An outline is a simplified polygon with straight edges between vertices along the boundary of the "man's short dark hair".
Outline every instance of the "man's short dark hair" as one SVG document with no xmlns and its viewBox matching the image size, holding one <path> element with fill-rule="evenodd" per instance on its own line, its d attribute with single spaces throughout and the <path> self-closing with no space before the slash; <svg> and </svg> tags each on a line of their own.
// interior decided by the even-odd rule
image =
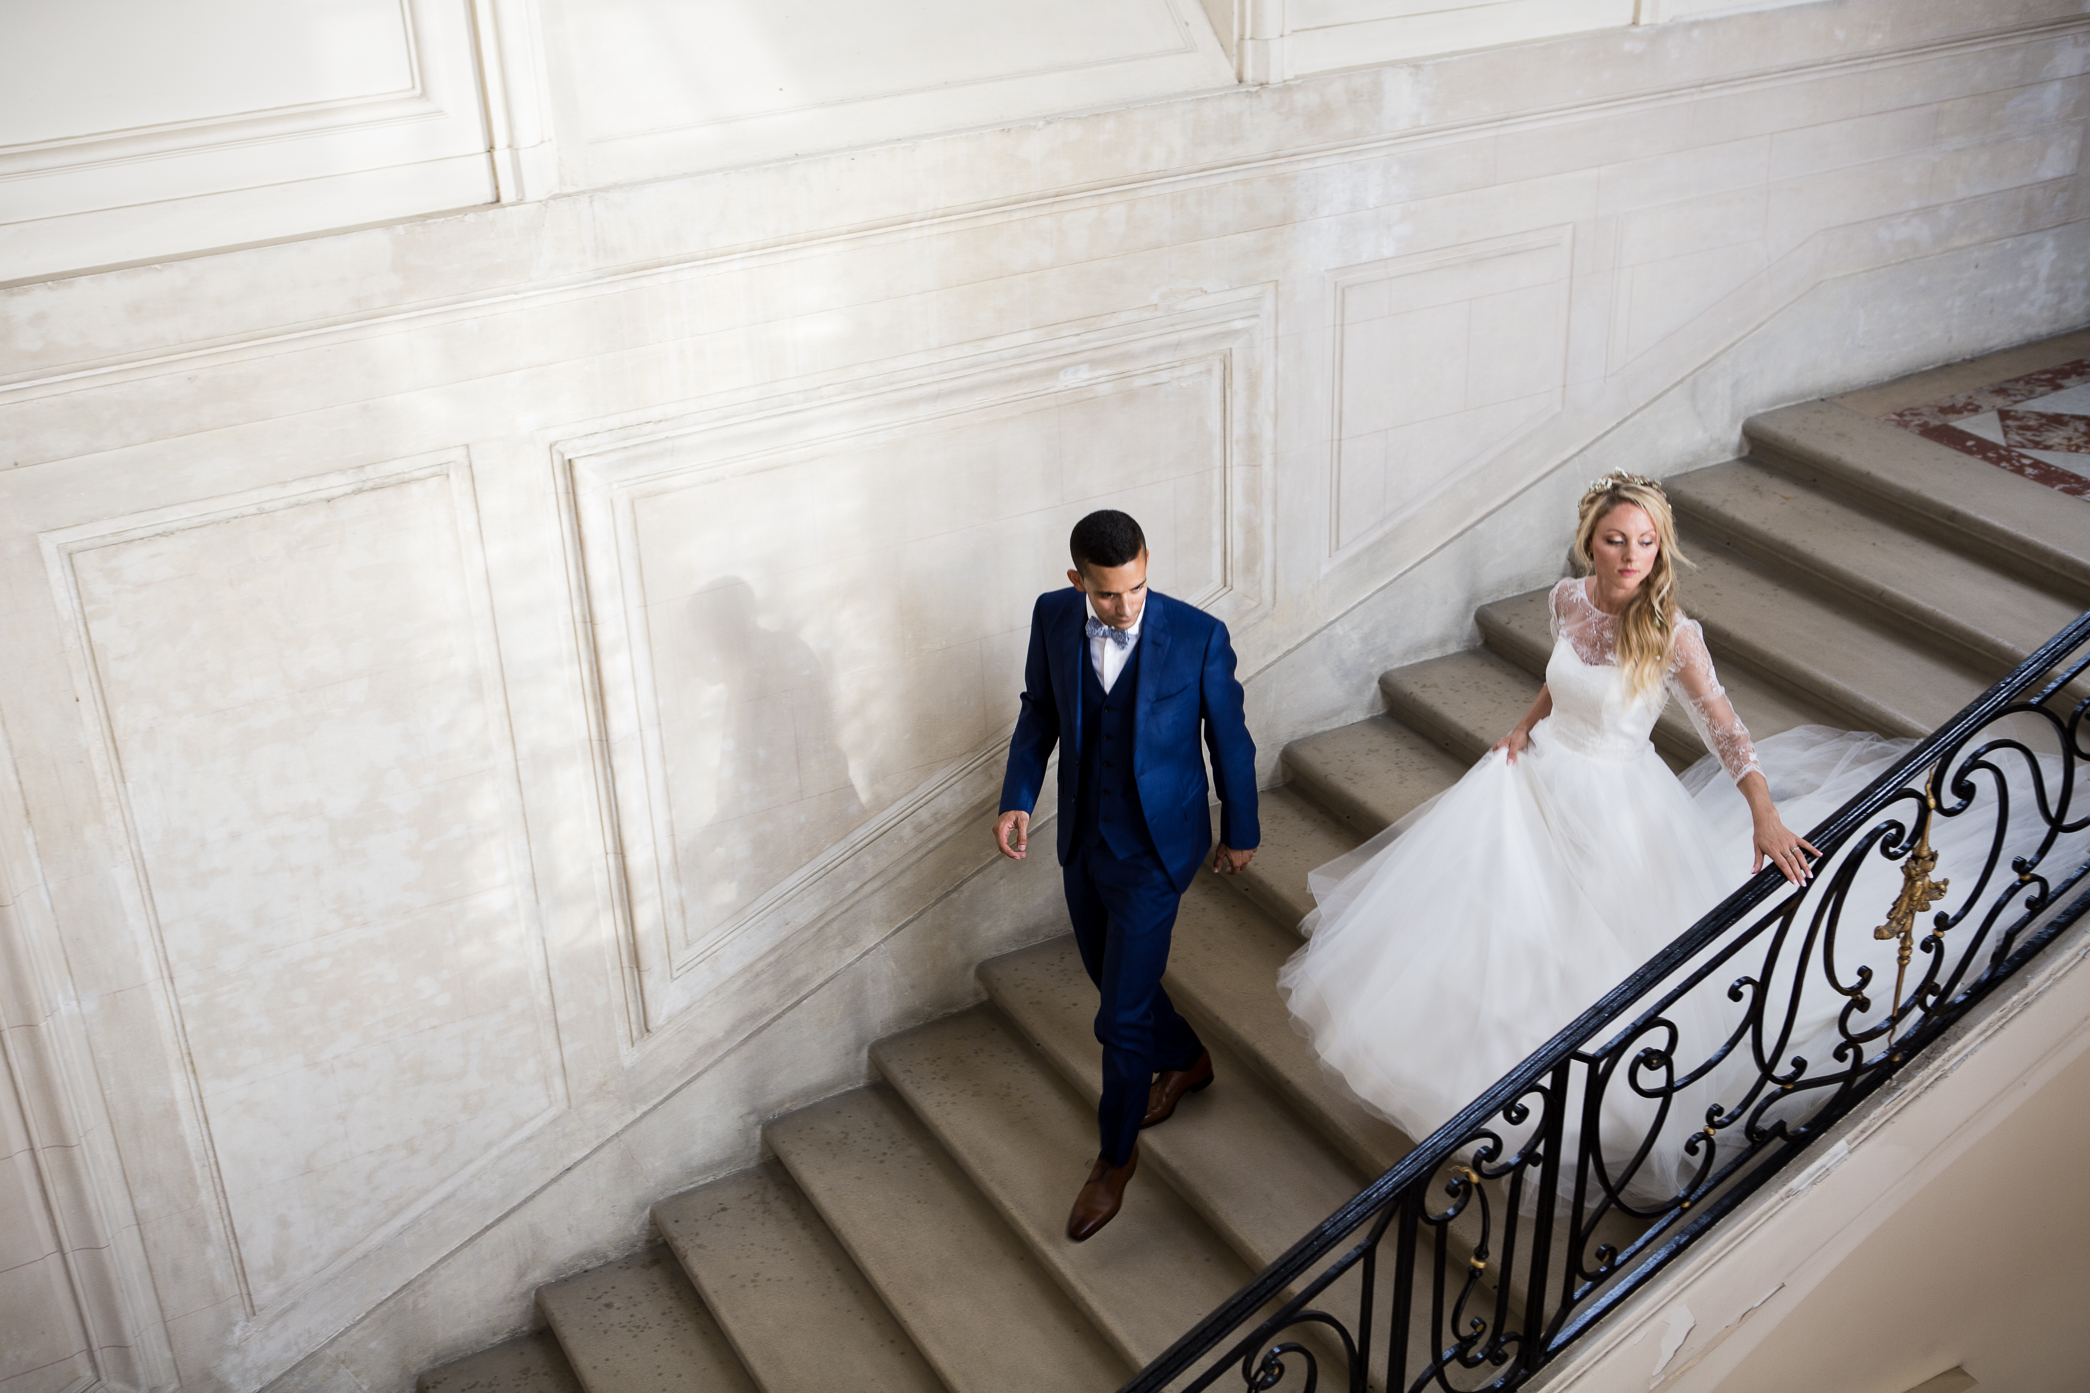
<svg viewBox="0 0 2090 1393">
<path fill-rule="evenodd" d="M 1093 512 L 1082 518 L 1073 528 L 1070 539 L 1070 549 L 1075 566 L 1085 573 L 1095 569 L 1107 569 L 1125 565 L 1138 558 L 1147 549 L 1143 533 L 1135 520 L 1123 511 L 1105 509 Z"/>
</svg>

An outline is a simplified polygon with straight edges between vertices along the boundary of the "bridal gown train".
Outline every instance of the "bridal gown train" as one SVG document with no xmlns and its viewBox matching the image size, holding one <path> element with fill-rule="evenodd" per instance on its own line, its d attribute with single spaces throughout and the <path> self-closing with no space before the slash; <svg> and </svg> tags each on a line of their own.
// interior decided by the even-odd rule
<svg viewBox="0 0 2090 1393">
<path fill-rule="evenodd" d="M 1563 580 L 1551 594 L 1553 648 L 1545 676 L 1554 704 L 1515 763 L 1492 751 L 1455 784 L 1364 845 L 1313 873 L 1309 941 L 1279 972 L 1280 992 L 1320 1057 L 1371 1108 L 1419 1141 L 1437 1128 L 1746 880 L 1753 856 L 1751 819 L 1735 784 L 1750 771 L 1764 772 L 1788 826 L 1807 829 L 1866 786 L 1916 743 L 1812 726 L 1785 732 L 1754 746 L 1718 682 L 1698 624 L 1679 622 L 1664 683 L 1634 696 L 1615 662 L 1616 620 L 1595 607 L 1582 580 Z M 1680 1096 L 1669 1128 L 1679 1140 L 1658 1146 L 1627 1191 L 1641 1200 L 1675 1193 L 1698 1164 L 1682 1155 L 1680 1138 L 1703 1123 L 1710 1084 Z M 1669 697 L 1681 698 L 1712 755 L 1679 781 L 1655 751 L 1649 736 Z M 1739 1010 L 1717 993 L 1693 993 L 1671 1014 L 1684 1036 L 1680 1065 L 1704 1059 Z M 1619 1143 L 1629 1153 L 1654 1114 L 1619 1081 L 1607 1091 L 1601 1127 L 1607 1154 Z"/>
</svg>

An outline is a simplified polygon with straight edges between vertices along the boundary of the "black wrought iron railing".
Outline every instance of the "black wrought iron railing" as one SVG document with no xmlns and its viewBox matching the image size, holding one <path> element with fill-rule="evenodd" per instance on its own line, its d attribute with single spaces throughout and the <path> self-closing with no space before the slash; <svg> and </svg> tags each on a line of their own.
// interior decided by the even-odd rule
<svg viewBox="0 0 2090 1393">
<path fill-rule="evenodd" d="M 1125 1385 L 1121 1393 L 1227 1386 L 1412 1390 L 1517 1388 L 1664 1268 L 2090 909 L 2090 794 L 2080 793 L 2090 715 L 2080 679 L 2090 664 L 2090 614 L 2086 612 L 1809 834 L 1823 855 L 1812 883 L 1795 888 L 1765 869 L 1383 1174 Z"/>
</svg>

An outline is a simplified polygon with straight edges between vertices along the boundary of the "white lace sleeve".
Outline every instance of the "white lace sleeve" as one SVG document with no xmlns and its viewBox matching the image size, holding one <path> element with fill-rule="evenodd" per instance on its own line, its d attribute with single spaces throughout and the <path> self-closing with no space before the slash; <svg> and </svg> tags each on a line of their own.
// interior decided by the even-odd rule
<svg viewBox="0 0 2090 1393">
<path fill-rule="evenodd" d="M 1549 637 L 1557 642 L 1563 631 L 1568 618 L 1563 607 L 1570 597 L 1568 593 L 1571 587 L 1579 587 L 1580 581 L 1569 578 L 1556 583 L 1549 596 Z"/>
<path fill-rule="evenodd" d="M 1681 699 L 1697 733 L 1731 779 L 1738 783 L 1748 774 L 1762 769 L 1747 731 L 1717 678 L 1699 623 L 1685 619 L 1678 624 L 1667 681 L 1670 691 Z"/>
</svg>

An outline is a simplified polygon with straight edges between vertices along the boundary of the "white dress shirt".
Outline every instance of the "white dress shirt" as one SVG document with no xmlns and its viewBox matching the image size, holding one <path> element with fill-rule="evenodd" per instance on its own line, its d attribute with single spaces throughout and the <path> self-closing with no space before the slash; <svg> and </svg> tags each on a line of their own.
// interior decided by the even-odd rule
<svg viewBox="0 0 2090 1393">
<path fill-rule="evenodd" d="M 1143 606 L 1140 617 L 1127 631 L 1132 637 L 1132 642 L 1121 647 L 1105 635 L 1088 639 L 1091 660 L 1106 695 L 1111 689 L 1136 647 L 1145 615 Z M 1095 615 L 1091 606 L 1092 616 L 1101 620 L 1101 615 Z"/>
</svg>

